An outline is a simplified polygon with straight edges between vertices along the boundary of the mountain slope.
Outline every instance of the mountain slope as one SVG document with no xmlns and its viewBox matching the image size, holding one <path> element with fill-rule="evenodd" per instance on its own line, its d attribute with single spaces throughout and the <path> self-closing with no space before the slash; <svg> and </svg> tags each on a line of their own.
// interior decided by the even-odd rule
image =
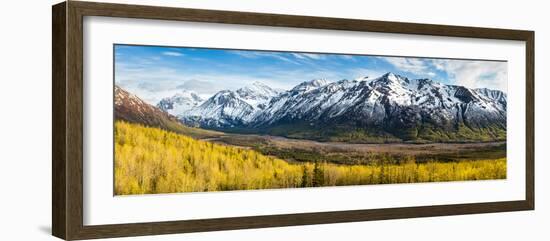
<svg viewBox="0 0 550 241">
<path fill-rule="evenodd" d="M 198 138 L 212 137 L 221 135 L 221 133 L 184 126 L 177 118 L 165 112 L 154 106 L 148 104 L 136 96 L 115 85 L 114 102 L 114 114 L 115 120 L 122 120 L 128 122 L 142 124 L 140 125 L 155 127 Z"/>
<path fill-rule="evenodd" d="M 162 99 L 157 105 L 157 107 L 166 112 L 170 114 L 175 116 L 191 109 L 201 104 L 204 100 L 194 92 L 184 90 L 178 93 L 171 97 L 167 97 Z"/>
</svg>

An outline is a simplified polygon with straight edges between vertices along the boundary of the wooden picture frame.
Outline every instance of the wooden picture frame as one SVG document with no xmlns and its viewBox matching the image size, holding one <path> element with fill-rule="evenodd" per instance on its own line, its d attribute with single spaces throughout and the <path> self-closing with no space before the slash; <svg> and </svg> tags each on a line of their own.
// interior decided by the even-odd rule
<svg viewBox="0 0 550 241">
<path fill-rule="evenodd" d="M 530 210 L 534 210 L 534 31 L 530 31 L 407 23 L 363 20 L 222 11 L 87 2 L 67 1 L 53 6 L 52 27 L 52 79 L 53 83 L 52 144 L 52 232 L 54 236 L 68 240 L 195 232 L 334 223 L 422 217 Z M 482 203 L 358 210 L 291 214 L 193 220 L 88 226 L 83 224 L 83 72 L 83 16 L 102 16 L 122 18 L 137 18 L 182 21 L 289 27 L 425 35 L 524 41 L 526 45 L 525 53 L 526 67 L 526 113 L 525 200 Z"/>
</svg>

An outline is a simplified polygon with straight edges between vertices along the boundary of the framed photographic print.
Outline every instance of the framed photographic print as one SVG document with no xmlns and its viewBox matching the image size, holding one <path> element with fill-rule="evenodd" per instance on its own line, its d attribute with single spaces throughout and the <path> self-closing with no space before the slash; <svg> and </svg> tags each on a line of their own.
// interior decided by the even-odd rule
<svg viewBox="0 0 550 241">
<path fill-rule="evenodd" d="M 534 32 L 530 31 L 238 12 L 70 1 L 53 6 L 53 196 L 52 235 L 68 240 L 223 230 L 527 210 L 534 210 Z"/>
</svg>

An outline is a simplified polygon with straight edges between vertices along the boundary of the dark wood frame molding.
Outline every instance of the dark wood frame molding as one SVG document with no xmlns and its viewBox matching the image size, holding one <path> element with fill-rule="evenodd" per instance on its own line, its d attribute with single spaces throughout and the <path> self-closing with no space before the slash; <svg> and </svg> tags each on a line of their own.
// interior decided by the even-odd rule
<svg viewBox="0 0 550 241">
<path fill-rule="evenodd" d="M 534 36 L 532 31 L 438 25 L 302 16 L 175 8 L 87 2 L 68 1 L 52 6 L 52 79 L 53 83 L 52 144 L 52 232 L 54 236 L 68 240 L 179 233 L 302 225 L 423 217 L 528 210 L 534 210 Z M 88 226 L 83 224 L 83 64 L 83 16 L 100 16 L 219 23 L 307 28 L 392 33 L 511 40 L 525 41 L 526 45 L 526 153 L 526 187 L 525 200 L 520 200 L 484 203 L 393 208 L 292 214 L 160 222 Z"/>
</svg>

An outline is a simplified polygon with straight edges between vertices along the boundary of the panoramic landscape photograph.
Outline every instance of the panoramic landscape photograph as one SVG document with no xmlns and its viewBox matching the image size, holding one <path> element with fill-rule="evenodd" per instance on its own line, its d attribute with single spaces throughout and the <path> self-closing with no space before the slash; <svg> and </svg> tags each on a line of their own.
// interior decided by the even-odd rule
<svg viewBox="0 0 550 241">
<path fill-rule="evenodd" d="M 476 181 L 506 179 L 507 87 L 508 78 L 506 61 L 295 52 L 134 45 L 116 44 L 114 48 L 114 83 L 113 87 L 114 109 L 114 195 L 124 195 L 299 188 L 462 181 Z"/>
</svg>

